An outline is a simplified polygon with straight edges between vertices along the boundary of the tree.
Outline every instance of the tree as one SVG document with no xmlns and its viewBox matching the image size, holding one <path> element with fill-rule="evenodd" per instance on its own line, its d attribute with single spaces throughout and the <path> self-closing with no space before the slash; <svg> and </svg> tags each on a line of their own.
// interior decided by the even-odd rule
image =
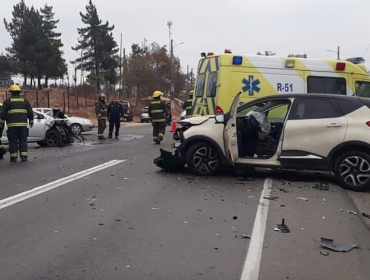
<svg viewBox="0 0 370 280">
<path fill-rule="evenodd" d="M 51 77 L 62 77 L 66 72 L 66 64 L 62 57 L 63 53 L 60 49 L 62 46 L 59 33 L 55 33 L 54 30 L 58 21 L 54 21 L 54 14 L 51 7 L 46 5 L 40 12 L 33 7 L 28 8 L 23 0 L 21 0 L 19 3 L 13 6 L 12 19 L 9 23 L 5 18 L 4 21 L 5 27 L 13 40 L 12 45 L 6 49 L 8 53 L 8 57 L 11 62 L 11 72 L 15 74 L 22 74 L 24 78 L 24 85 L 27 85 L 27 77 L 31 77 L 31 84 L 33 84 L 34 77 L 38 79 L 38 86 L 41 87 L 41 79 L 45 77 L 46 81 Z"/>
<path fill-rule="evenodd" d="M 118 65 L 117 55 L 118 51 L 117 44 L 113 37 L 112 30 L 114 29 L 114 25 L 110 26 L 108 20 L 104 25 L 98 15 L 96 7 L 90 0 L 88 5 L 86 7 L 86 14 L 80 13 L 81 18 L 86 27 L 78 28 L 78 33 L 80 37 L 78 40 L 78 45 L 71 48 L 76 51 L 81 51 L 82 55 L 74 61 L 76 64 L 77 69 L 85 70 L 90 72 L 88 79 L 96 85 L 96 89 L 100 90 L 103 79 L 107 82 L 114 83 L 116 78 L 116 74 L 115 70 Z"/>
<path fill-rule="evenodd" d="M 55 31 L 59 22 L 59 20 L 54 19 L 55 14 L 53 11 L 53 7 L 45 4 L 44 8 L 41 8 L 40 11 L 42 17 L 43 23 L 42 28 L 47 40 L 48 45 L 47 46 L 48 56 L 45 62 L 45 85 L 48 86 L 48 82 L 49 78 L 57 78 L 62 77 L 66 74 L 67 70 L 67 66 L 65 61 L 63 58 L 63 51 L 60 49 L 64 46 L 61 41 L 61 33 L 58 33 Z"/>
</svg>

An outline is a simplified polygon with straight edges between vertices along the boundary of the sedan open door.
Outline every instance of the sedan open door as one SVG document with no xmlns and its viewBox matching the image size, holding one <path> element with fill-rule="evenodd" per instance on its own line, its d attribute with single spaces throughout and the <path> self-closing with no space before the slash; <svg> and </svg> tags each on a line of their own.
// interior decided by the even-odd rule
<svg viewBox="0 0 370 280">
<path fill-rule="evenodd" d="M 239 156 L 238 152 L 237 129 L 237 110 L 242 93 L 240 91 L 235 98 L 231 106 L 229 113 L 229 118 L 225 126 L 224 133 L 225 154 L 230 164 L 234 165 L 237 160 L 238 160 Z"/>
</svg>

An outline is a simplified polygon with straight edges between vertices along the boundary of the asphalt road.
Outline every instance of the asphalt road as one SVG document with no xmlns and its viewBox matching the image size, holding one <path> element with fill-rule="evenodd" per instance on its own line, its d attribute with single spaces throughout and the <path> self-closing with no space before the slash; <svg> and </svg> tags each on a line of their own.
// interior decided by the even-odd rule
<svg viewBox="0 0 370 280">
<path fill-rule="evenodd" d="M 198 178 L 186 173 L 168 174 L 160 171 L 153 165 L 153 159 L 159 155 L 158 146 L 151 142 L 151 124 L 122 127 L 120 140 L 98 141 L 93 133 L 88 134 L 86 143 L 64 148 L 39 148 L 30 145 L 30 162 L 11 164 L 6 160 L 0 161 L 0 280 L 47 279 L 88 280 L 121 279 L 129 280 L 154 279 L 247 279 L 278 280 L 282 279 L 329 280 L 370 279 L 370 244 L 369 231 L 360 216 L 348 212 L 357 210 L 347 192 L 330 182 L 330 178 L 320 174 L 285 173 L 260 171 L 257 177 L 250 180 L 238 178 L 225 174 L 210 178 Z M 321 237 L 331 238 L 338 244 L 361 244 L 359 248 L 346 253 L 330 251 L 317 244 Z M 56 182 L 48 185 L 51 190 L 29 198 L 14 196 L 55 181 L 61 183 L 58 188 Z M 291 233 L 282 233 L 274 230 L 283 218 Z M 329 190 L 321 190 L 313 188 L 316 182 L 329 180 Z M 23 201 L 12 205 L 1 203 L 10 197 Z M 169 132 L 162 146 L 168 147 L 172 141 Z M 262 196 L 275 196 L 276 200 L 265 200 Z M 76 173 L 80 175 L 78 179 L 70 177 Z"/>
</svg>

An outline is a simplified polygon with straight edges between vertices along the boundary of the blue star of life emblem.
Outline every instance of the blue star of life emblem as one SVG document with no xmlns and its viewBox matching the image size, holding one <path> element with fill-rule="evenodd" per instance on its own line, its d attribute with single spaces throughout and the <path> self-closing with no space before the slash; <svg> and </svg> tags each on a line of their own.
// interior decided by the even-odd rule
<svg viewBox="0 0 370 280">
<path fill-rule="evenodd" d="M 260 83 L 259 79 L 254 80 L 254 77 L 249 75 L 248 80 L 244 78 L 242 81 L 242 82 L 245 86 L 242 88 L 243 92 L 249 92 L 247 93 L 251 96 L 253 96 L 255 92 L 259 93 L 260 89 L 259 85 Z"/>
</svg>

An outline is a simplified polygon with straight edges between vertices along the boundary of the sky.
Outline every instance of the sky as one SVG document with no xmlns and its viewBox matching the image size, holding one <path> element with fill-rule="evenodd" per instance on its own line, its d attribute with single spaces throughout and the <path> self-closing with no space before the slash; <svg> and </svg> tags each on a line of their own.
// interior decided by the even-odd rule
<svg viewBox="0 0 370 280">
<path fill-rule="evenodd" d="M 179 57 L 184 71 L 193 68 L 195 72 L 201 52 L 221 53 L 230 48 L 233 53 L 254 54 L 268 50 L 282 56 L 307 53 L 308 57 L 332 59 L 336 58 L 336 48 L 340 46 L 341 58 L 362 56 L 367 60 L 366 66 L 370 68 L 370 0 L 358 0 L 354 1 L 342 0 L 233 0 L 226 1 L 216 0 L 188 0 L 184 1 L 174 0 L 93 0 L 101 19 L 115 25 L 114 35 L 119 45 L 121 32 L 124 49 L 129 52 L 132 43 L 142 42 L 145 38 L 150 42 L 156 41 L 161 45 L 169 45 L 169 30 L 166 22 L 172 21 L 171 34 L 174 44 L 174 54 Z M 53 6 L 56 18 L 60 20 L 58 31 L 62 33 L 62 41 L 64 45 L 65 59 L 70 62 L 79 55 L 70 48 L 76 45 L 78 36 L 77 28 L 83 26 L 79 13 L 81 10 L 84 14 L 88 0 L 25 0 L 27 5 L 39 8 L 46 4 Z M 20 0 L 0 0 L 0 18 L 10 20 L 13 7 Z M 5 48 L 11 44 L 11 39 L 6 30 L 2 21 L 0 21 L 0 53 L 5 52 Z M 69 72 L 73 69 L 69 63 Z"/>
</svg>

